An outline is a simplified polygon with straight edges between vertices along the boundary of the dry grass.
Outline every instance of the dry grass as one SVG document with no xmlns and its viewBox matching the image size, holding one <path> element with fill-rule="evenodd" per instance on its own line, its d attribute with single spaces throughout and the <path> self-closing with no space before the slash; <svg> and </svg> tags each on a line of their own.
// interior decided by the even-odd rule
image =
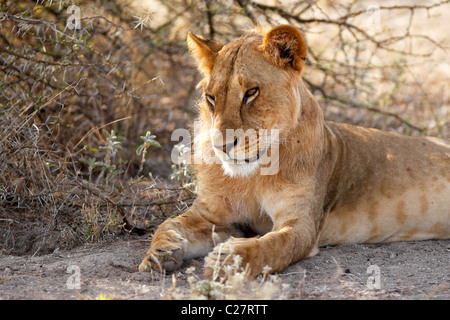
<svg viewBox="0 0 450 320">
<path fill-rule="evenodd" d="M 225 261 L 229 258 L 233 260 L 231 264 L 225 264 L 218 262 L 215 266 L 215 274 L 211 280 L 206 280 L 198 276 L 195 271 L 195 267 L 190 267 L 185 271 L 188 276 L 189 290 L 183 289 L 177 287 L 175 275 L 172 275 L 172 286 L 164 294 L 165 299 L 187 299 L 230 300 L 268 300 L 277 299 L 281 300 L 289 298 L 290 292 L 290 288 L 288 284 L 282 282 L 280 278 L 276 275 L 269 275 L 270 267 L 261 275 L 256 279 L 249 279 L 248 274 L 248 269 L 243 267 L 239 256 L 229 256 Z"/>
<path fill-rule="evenodd" d="M 0 248 L 7 253 L 45 253 L 60 247 L 101 240 L 124 231 L 143 233 L 169 215 L 185 210 L 194 195 L 191 191 L 173 182 L 151 178 L 149 173 L 162 163 L 170 167 L 165 155 L 170 149 L 170 132 L 180 120 L 183 111 L 174 114 L 157 93 L 171 89 L 173 84 L 163 84 L 159 75 L 167 75 L 154 65 L 166 48 L 159 50 L 156 41 L 149 41 L 148 28 L 136 29 L 135 11 L 128 11 L 126 3 L 104 3 L 80 2 L 82 30 L 68 30 L 67 25 L 69 1 L 21 1 L 2 3 L 0 50 L 1 77 L 0 112 L 0 225 L 1 229 Z M 141 140 L 151 132 L 156 134 L 150 142 Z M 157 139 L 164 145 L 159 151 Z M 162 171 L 166 177 L 171 173 Z M 169 116 L 171 125 L 166 124 Z M 154 160 L 148 161 L 151 154 Z"/>
</svg>

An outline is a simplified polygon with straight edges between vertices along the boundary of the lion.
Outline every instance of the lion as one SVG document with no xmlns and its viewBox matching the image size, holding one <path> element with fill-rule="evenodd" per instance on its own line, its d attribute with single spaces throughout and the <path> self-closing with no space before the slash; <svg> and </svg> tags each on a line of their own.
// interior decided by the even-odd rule
<svg viewBox="0 0 450 320">
<path fill-rule="evenodd" d="M 268 271 L 275 273 L 300 260 L 318 254 L 320 246 L 356 243 L 383 243 L 396 241 L 432 239 L 448 239 L 450 235 L 450 145 L 448 141 L 431 137 L 413 137 L 345 124 L 325 121 L 319 105 L 300 77 L 306 60 L 307 48 L 301 32 L 293 26 L 282 25 L 265 32 L 253 31 L 226 45 L 189 33 L 187 43 L 204 77 L 199 86 L 205 92 L 199 104 L 198 118 L 201 122 L 201 132 L 195 137 L 194 146 L 200 146 L 202 154 L 211 154 L 218 161 L 194 163 L 194 169 L 198 183 L 198 196 L 186 212 L 161 224 L 153 236 L 150 248 L 139 267 L 140 271 L 174 272 L 185 260 L 205 256 L 205 277 L 212 278 L 215 263 L 231 264 L 234 256 L 240 256 L 241 265 L 247 268 L 249 278 Z M 256 131 L 255 139 L 248 139 L 241 135 L 225 135 L 227 130 Z M 270 164 L 267 159 L 276 164 L 277 171 L 267 174 L 261 174 Z M 276 130 L 277 134 L 274 139 L 268 130 Z"/>
</svg>

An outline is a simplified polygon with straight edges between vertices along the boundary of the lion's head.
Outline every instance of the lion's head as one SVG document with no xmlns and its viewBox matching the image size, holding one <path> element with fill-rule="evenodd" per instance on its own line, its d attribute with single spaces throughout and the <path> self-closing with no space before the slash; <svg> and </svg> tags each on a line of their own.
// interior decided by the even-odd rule
<svg viewBox="0 0 450 320">
<path fill-rule="evenodd" d="M 204 140 L 209 144 L 215 155 L 220 160 L 225 173 L 231 176 L 248 176 L 256 172 L 261 163 L 266 163 L 270 146 L 287 138 L 289 134 L 298 124 L 301 113 L 301 93 L 298 85 L 306 55 L 306 44 L 299 30 L 291 26 L 280 26 L 264 33 L 252 32 L 226 45 L 189 33 L 188 44 L 190 50 L 196 58 L 198 66 L 204 77 L 199 86 L 203 89 L 204 97 L 200 104 L 200 117 L 202 124 Z"/>
</svg>

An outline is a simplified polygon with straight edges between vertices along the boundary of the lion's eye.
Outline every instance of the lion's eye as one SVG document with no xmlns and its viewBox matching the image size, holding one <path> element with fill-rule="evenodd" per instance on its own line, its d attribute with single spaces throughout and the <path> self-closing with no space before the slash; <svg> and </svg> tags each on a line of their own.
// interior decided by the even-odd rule
<svg viewBox="0 0 450 320">
<path fill-rule="evenodd" d="M 213 96 L 209 95 L 205 95 L 207 103 L 211 110 L 211 112 L 214 112 L 215 108 L 215 98 Z"/>
<path fill-rule="evenodd" d="M 248 103 L 255 99 L 259 93 L 259 88 L 253 88 L 248 90 L 247 90 L 244 96 L 243 102 L 246 103 Z"/>
<path fill-rule="evenodd" d="M 246 93 L 247 96 L 251 96 L 255 94 L 256 94 L 256 93 L 258 90 L 258 88 L 255 88 L 248 90 Z"/>
</svg>

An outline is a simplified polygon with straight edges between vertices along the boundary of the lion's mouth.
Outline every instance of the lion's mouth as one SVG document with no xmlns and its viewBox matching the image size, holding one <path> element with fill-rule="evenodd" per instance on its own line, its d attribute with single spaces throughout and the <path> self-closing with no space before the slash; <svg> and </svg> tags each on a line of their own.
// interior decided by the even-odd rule
<svg viewBox="0 0 450 320">
<path fill-rule="evenodd" d="M 252 164 L 256 162 L 266 153 L 267 149 L 266 149 L 259 151 L 255 156 L 247 158 L 242 159 L 236 158 L 231 157 L 227 152 L 226 155 L 228 158 L 230 162 L 244 164 L 242 163 L 248 164 Z"/>
<path fill-rule="evenodd" d="M 229 164 L 253 164 L 257 162 L 258 160 L 262 158 L 267 151 L 267 148 L 263 148 L 265 149 L 259 150 L 256 154 L 256 155 L 250 157 L 248 154 L 244 155 L 239 155 L 239 153 L 229 152 L 232 150 L 227 150 L 226 152 L 222 152 L 218 150 L 214 150 L 216 154 L 217 155 L 218 155 L 222 162 L 225 162 Z"/>
<path fill-rule="evenodd" d="M 258 161 L 261 155 L 261 153 L 259 153 L 255 156 L 250 158 L 244 159 L 245 163 L 252 163 L 257 161 L 257 159 Z"/>
<path fill-rule="evenodd" d="M 263 148 L 265 149 L 261 150 L 254 156 L 253 157 L 244 159 L 244 162 L 248 164 L 256 162 L 266 153 L 267 149 L 268 148 Z"/>
<path fill-rule="evenodd" d="M 224 157 L 220 157 L 225 174 L 229 175 L 233 177 L 238 176 L 245 177 L 250 175 L 254 173 L 260 165 L 259 160 L 265 162 L 259 159 L 264 159 L 264 155 L 267 151 L 267 149 L 263 150 L 258 150 L 259 152 L 255 156 L 251 156 L 247 154 L 239 159 L 240 158 L 231 158 L 228 154 L 224 153 Z"/>
</svg>

